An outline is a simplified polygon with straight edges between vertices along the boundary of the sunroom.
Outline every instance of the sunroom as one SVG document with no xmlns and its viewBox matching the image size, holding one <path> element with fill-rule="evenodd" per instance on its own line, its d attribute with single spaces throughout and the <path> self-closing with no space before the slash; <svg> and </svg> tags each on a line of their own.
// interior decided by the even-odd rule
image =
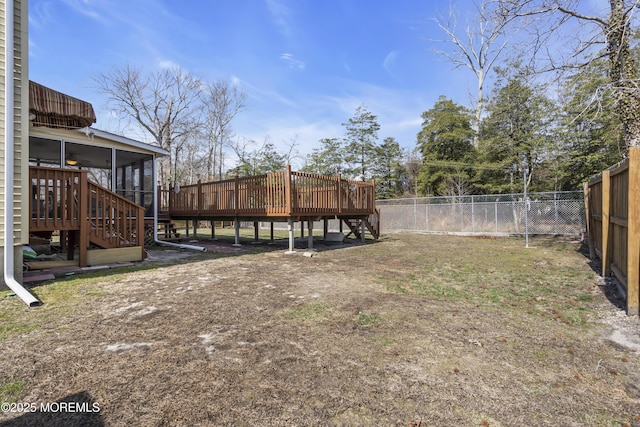
<svg viewBox="0 0 640 427">
<path fill-rule="evenodd" d="M 67 250 L 67 260 L 76 260 L 80 267 L 119 261 L 136 261 L 144 258 L 145 220 L 147 224 L 147 235 L 153 236 L 154 202 L 154 170 L 157 157 L 167 155 L 163 149 L 125 137 L 91 127 L 95 120 L 92 105 L 30 81 L 29 172 L 30 196 L 30 236 L 48 239 L 55 233 L 60 238 L 60 246 Z"/>
</svg>

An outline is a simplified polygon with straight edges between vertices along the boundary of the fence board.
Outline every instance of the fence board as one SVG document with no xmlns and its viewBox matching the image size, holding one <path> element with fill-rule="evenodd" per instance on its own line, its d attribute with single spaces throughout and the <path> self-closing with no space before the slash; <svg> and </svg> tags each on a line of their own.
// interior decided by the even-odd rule
<svg viewBox="0 0 640 427">
<path fill-rule="evenodd" d="M 629 152 L 629 157 L 589 181 L 585 186 L 585 204 L 588 208 L 590 253 L 600 257 L 602 261 L 602 276 L 613 274 L 624 289 L 627 299 L 627 314 L 638 316 L 640 305 L 640 147 L 632 147 Z"/>
</svg>

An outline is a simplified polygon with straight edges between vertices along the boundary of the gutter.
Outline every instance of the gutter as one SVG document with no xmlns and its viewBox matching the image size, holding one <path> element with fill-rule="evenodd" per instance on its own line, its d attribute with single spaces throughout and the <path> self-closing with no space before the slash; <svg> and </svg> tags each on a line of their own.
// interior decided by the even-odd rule
<svg viewBox="0 0 640 427">
<path fill-rule="evenodd" d="M 14 276 L 14 239 L 13 235 L 14 223 L 14 202 L 13 198 L 14 178 L 14 99 L 15 95 L 14 90 L 14 8 L 13 1 L 7 1 L 5 13 L 5 82 L 5 129 L 4 142 L 5 146 L 4 193 L 4 283 L 30 307 L 41 306 L 42 302 L 37 299 L 18 282 Z"/>
<path fill-rule="evenodd" d="M 158 239 L 157 231 L 158 227 L 158 202 L 157 179 L 157 167 L 154 156 L 153 174 L 154 192 L 154 206 L 153 208 L 154 212 L 153 235 L 154 243 L 165 246 L 176 247 L 182 250 L 186 249 L 191 250 L 202 252 L 206 252 L 207 248 L 200 246 L 180 244 L 176 243 L 163 241 Z"/>
</svg>

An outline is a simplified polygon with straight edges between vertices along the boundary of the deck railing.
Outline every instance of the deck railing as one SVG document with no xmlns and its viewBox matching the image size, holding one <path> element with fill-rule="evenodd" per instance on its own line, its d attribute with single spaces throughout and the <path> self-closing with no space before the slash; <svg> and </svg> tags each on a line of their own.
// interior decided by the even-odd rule
<svg viewBox="0 0 640 427">
<path fill-rule="evenodd" d="M 31 195 L 30 199 L 31 209 L 31 217 L 30 230 L 34 231 L 67 230 L 79 229 L 78 203 L 81 192 L 80 188 L 83 181 L 83 175 L 86 182 L 86 171 L 79 171 L 38 167 L 30 167 L 30 175 Z"/>
<path fill-rule="evenodd" d="M 144 208 L 132 202 L 126 198 L 94 183 L 88 182 L 88 213 L 87 217 L 91 223 L 89 230 L 90 240 L 104 247 L 114 248 L 121 247 L 143 246 L 144 236 Z"/>
<path fill-rule="evenodd" d="M 161 190 L 160 205 L 159 212 L 166 212 L 175 217 L 227 217 L 238 216 L 261 217 L 317 216 L 330 215 L 367 215 L 375 212 L 375 187 L 373 182 L 362 182 L 342 179 L 339 175 L 332 177 L 292 171 L 288 166 L 285 171 L 248 177 L 236 178 L 220 181 L 182 186 L 176 191 Z"/>
</svg>

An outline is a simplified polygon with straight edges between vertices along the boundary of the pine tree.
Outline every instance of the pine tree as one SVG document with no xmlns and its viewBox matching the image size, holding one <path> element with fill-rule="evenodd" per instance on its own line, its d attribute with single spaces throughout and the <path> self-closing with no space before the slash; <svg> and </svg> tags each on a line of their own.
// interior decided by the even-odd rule
<svg viewBox="0 0 640 427">
<path fill-rule="evenodd" d="M 488 114 L 483 123 L 482 136 L 479 147 L 480 157 L 487 167 L 482 169 L 475 184 L 487 193 L 510 193 L 522 191 L 524 168 L 528 168 L 528 185 L 533 185 L 532 190 L 549 190 L 547 183 L 540 179 L 544 162 L 548 158 L 550 151 L 549 146 L 553 141 L 549 133 L 553 122 L 553 105 L 543 94 L 542 89 L 528 84 L 521 76 L 512 76 L 499 83 L 487 109 Z"/>
<path fill-rule="evenodd" d="M 376 182 L 376 194 L 377 198 L 384 199 L 398 197 L 403 193 L 402 185 L 405 172 L 403 164 L 403 151 L 398 142 L 392 137 L 386 137 L 380 146 L 376 147 L 374 151 L 375 157 L 373 164 L 373 177 Z"/>
<path fill-rule="evenodd" d="M 441 95 L 433 108 L 423 113 L 423 127 L 417 138 L 417 149 L 421 152 L 423 165 L 418 178 L 418 188 L 423 195 L 446 195 L 451 193 L 450 180 L 456 180 L 460 183 L 469 179 L 473 173 L 468 164 L 472 162 L 475 156 L 473 141 L 474 134 L 471 127 L 472 117 L 467 109 L 442 96 Z M 466 186 L 459 186 L 460 190 Z"/>
<path fill-rule="evenodd" d="M 372 172 L 371 168 L 374 155 L 374 150 L 377 145 L 378 137 L 378 133 L 380 126 L 377 121 L 377 117 L 368 111 L 367 107 L 364 104 L 357 107 L 355 114 L 348 122 L 343 124 L 346 130 L 345 141 L 345 148 L 346 160 L 350 165 L 349 171 L 352 178 L 358 178 L 364 181 L 368 180 L 372 177 Z"/>
<path fill-rule="evenodd" d="M 321 146 L 322 147 L 313 149 L 312 153 L 307 155 L 306 164 L 302 169 L 305 172 L 314 173 L 327 176 L 332 176 L 341 173 L 344 169 L 343 161 L 344 155 L 342 143 L 338 138 L 324 138 L 320 140 Z"/>
</svg>

